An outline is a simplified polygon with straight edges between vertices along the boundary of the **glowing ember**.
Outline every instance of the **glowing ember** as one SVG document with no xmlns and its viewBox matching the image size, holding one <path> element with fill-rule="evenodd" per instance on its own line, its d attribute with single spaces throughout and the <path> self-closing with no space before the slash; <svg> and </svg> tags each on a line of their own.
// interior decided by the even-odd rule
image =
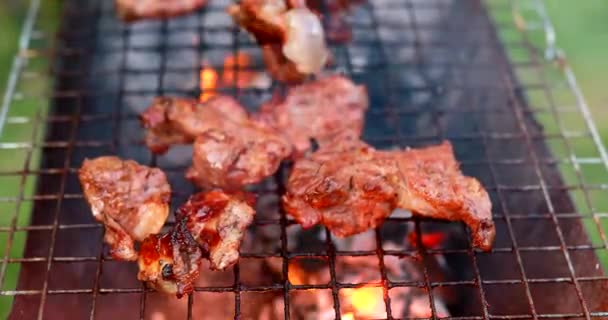
<svg viewBox="0 0 608 320">
<path fill-rule="evenodd" d="M 355 319 L 353 313 L 347 313 L 343 315 L 342 314 L 341 319 L 344 320 L 353 320 Z"/>
<path fill-rule="evenodd" d="M 222 82 L 224 86 L 235 86 L 239 88 L 245 88 L 249 87 L 255 75 L 252 71 L 242 70 L 246 68 L 251 65 L 251 60 L 249 55 L 243 52 L 240 52 L 235 55 L 228 55 L 224 60 L 223 69 Z"/>
<path fill-rule="evenodd" d="M 290 262 L 288 266 L 288 278 L 289 282 L 293 285 L 301 285 L 306 284 L 304 280 L 305 276 L 304 271 L 299 267 L 297 263 L 291 262 Z"/>
<path fill-rule="evenodd" d="M 355 289 L 345 290 L 345 294 L 349 299 L 353 309 L 353 317 L 374 318 L 381 318 L 386 317 L 385 306 L 384 304 L 382 288 L 378 287 L 363 287 Z"/>
<path fill-rule="evenodd" d="M 217 86 L 218 76 L 216 71 L 212 67 L 203 66 L 200 72 L 200 87 L 201 93 L 199 99 L 202 102 L 206 101 L 215 95 Z"/>
<path fill-rule="evenodd" d="M 424 247 L 430 249 L 435 249 L 441 246 L 447 236 L 441 232 L 432 232 L 430 233 L 426 233 L 422 234 L 421 238 L 421 242 Z M 418 242 L 417 232 L 412 232 L 408 234 L 408 240 L 410 244 L 414 247 L 416 247 Z"/>
</svg>

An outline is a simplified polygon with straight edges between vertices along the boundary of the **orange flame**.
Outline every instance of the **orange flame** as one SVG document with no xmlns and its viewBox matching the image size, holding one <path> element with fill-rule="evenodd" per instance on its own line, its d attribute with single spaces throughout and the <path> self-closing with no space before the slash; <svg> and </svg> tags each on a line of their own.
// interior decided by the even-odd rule
<svg viewBox="0 0 608 320">
<path fill-rule="evenodd" d="M 347 313 L 341 316 L 341 319 L 344 320 L 354 320 L 355 318 L 354 319 L 354 314 L 352 312 L 348 312 L 350 313 Z"/>
<path fill-rule="evenodd" d="M 351 315 L 352 319 L 354 319 L 355 315 L 359 317 L 383 317 L 386 315 L 385 310 L 382 288 L 378 287 L 361 287 L 363 288 L 351 289 L 344 293 L 349 299 L 354 311 Z M 344 320 L 344 316 L 349 316 L 346 313 L 343 317 Z"/>
<path fill-rule="evenodd" d="M 201 93 L 199 99 L 202 102 L 207 101 L 216 94 L 217 85 L 218 77 L 217 73 L 212 67 L 203 66 L 200 72 L 200 87 Z"/>
<path fill-rule="evenodd" d="M 228 86 L 235 86 L 238 88 L 247 88 L 250 84 L 254 78 L 254 74 L 252 71 L 242 70 L 246 68 L 251 64 L 251 59 L 248 53 L 240 52 L 235 55 L 228 55 L 224 60 L 222 80 L 223 85 Z"/>
<path fill-rule="evenodd" d="M 294 261 L 290 261 L 288 265 L 288 278 L 289 282 L 293 285 L 301 285 L 305 284 L 305 274 L 303 270 L 299 267 L 298 263 Z"/>
<path fill-rule="evenodd" d="M 441 245 L 446 239 L 446 235 L 441 232 L 431 232 L 429 233 L 422 234 L 420 241 L 425 248 L 431 249 L 435 249 L 441 246 Z M 418 243 L 418 237 L 416 232 L 410 232 L 407 237 L 410 244 L 414 247 L 416 247 Z"/>
<path fill-rule="evenodd" d="M 254 80 L 255 76 L 254 72 L 242 69 L 247 68 L 251 63 L 251 59 L 249 55 L 243 52 L 240 52 L 235 55 L 229 55 L 224 58 L 223 69 L 220 80 L 217 70 L 204 64 L 199 74 L 200 82 L 199 80 L 201 93 L 199 99 L 202 102 L 206 101 L 217 94 L 218 86 L 224 87 L 235 86 L 238 88 L 248 88 Z M 218 80 L 222 81 L 218 84 Z"/>
</svg>

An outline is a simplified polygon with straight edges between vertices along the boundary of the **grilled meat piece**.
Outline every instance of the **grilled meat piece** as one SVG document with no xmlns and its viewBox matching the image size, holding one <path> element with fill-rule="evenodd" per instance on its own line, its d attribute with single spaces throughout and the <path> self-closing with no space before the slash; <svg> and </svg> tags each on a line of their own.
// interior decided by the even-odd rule
<svg viewBox="0 0 608 320">
<path fill-rule="evenodd" d="M 276 98 L 262 107 L 259 113 L 250 118 L 243 108 L 234 99 L 227 97 L 216 97 L 204 103 L 182 98 L 157 98 L 141 116 L 143 125 L 148 129 L 145 140 L 151 151 L 155 153 L 165 153 L 171 144 L 182 143 L 190 143 L 194 141 L 193 164 L 186 173 L 186 177 L 200 187 L 220 187 L 226 189 L 235 189 L 247 184 L 256 183 L 276 172 L 282 160 L 291 156 L 299 157 L 311 148 L 310 139 L 315 139 L 321 146 L 337 134 L 350 133 L 359 137 L 363 126 L 364 114 L 368 106 L 368 101 L 366 89 L 341 76 L 333 76 L 292 88 L 284 99 Z"/>
<path fill-rule="evenodd" d="M 147 130 L 145 142 L 149 149 L 156 154 L 166 153 L 172 144 L 183 144 L 192 143 L 197 136 L 212 128 L 238 128 L 241 122 L 247 121 L 248 115 L 244 108 L 233 98 L 226 96 L 216 96 L 205 102 L 200 102 L 194 99 L 170 97 L 157 97 L 152 103 L 140 116 L 142 124 Z"/>
<path fill-rule="evenodd" d="M 245 193 L 229 193 L 219 190 L 215 190 L 208 192 L 201 192 L 194 195 L 178 210 L 176 216 L 179 221 L 184 221 L 186 228 L 208 256 L 212 270 L 224 270 L 238 261 L 240 245 L 248 226 L 252 223 L 255 212 L 252 207 L 255 200 L 252 195 Z"/>
<path fill-rule="evenodd" d="M 189 13 L 198 9 L 205 5 L 208 0 L 115 0 L 116 9 L 119 17 L 125 21 L 129 22 L 141 19 L 166 18 Z"/>
<path fill-rule="evenodd" d="M 390 152 L 387 154 L 396 158 L 403 181 L 402 189 L 400 193 L 398 207 L 410 210 L 416 215 L 429 218 L 442 219 L 453 221 L 463 221 L 471 230 L 473 238 L 473 245 L 486 251 L 491 249 L 495 236 L 495 227 L 492 217 L 492 207 L 489 195 L 477 179 L 463 175 L 459 168 L 459 162 L 455 159 L 452 145 L 446 141 L 439 145 L 418 149 L 407 149 L 403 151 Z"/>
<path fill-rule="evenodd" d="M 152 287 L 161 292 L 176 295 L 179 299 L 184 295 L 192 292 L 194 288 L 193 283 L 198 278 L 202 256 L 202 252 L 197 243 L 188 231 L 184 221 L 178 221 L 174 228 L 167 233 L 160 235 L 151 235 L 146 238 L 141 245 L 138 263 L 139 268 L 138 279 L 146 282 Z"/>
<path fill-rule="evenodd" d="M 201 187 L 213 186 L 234 189 L 247 184 L 259 182 L 276 171 L 282 160 L 291 154 L 292 148 L 288 141 L 270 127 L 251 120 L 245 110 L 234 99 L 224 96 L 218 96 L 204 103 L 200 103 L 194 100 L 179 98 L 157 98 L 141 116 L 142 122 L 148 130 L 144 141 L 153 153 L 165 153 L 171 144 L 186 143 L 194 143 L 193 165 L 187 172 L 186 176 L 195 184 Z"/>
<path fill-rule="evenodd" d="M 245 184 L 257 183 L 276 172 L 282 160 L 288 157 L 292 151 L 291 145 L 278 134 L 261 126 L 257 126 L 252 123 L 244 123 L 239 129 L 212 129 L 198 136 L 193 147 L 193 164 L 186 173 L 187 178 L 200 187 L 220 187 L 228 189 L 237 189 Z"/>
<path fill-rule="evenodd" d="M 476 179 L 462 175 L 456 160 L 450 142 L 445 142 L 439 145 L 418 149 L 408 149 L 397 151 L 379 151 L 353 137 L 349 136 L 339 138 L 321 148 L 310 157 L 297 161 L 288 182 L 287 191 L 283 198 L 284 209 L 306 228 L 320 223 L 326 226 L 336 235 L 342 237 L 359 233 L 378 226 L 396 208 L 408 209 L 418 216 L 456 221 L 464 221 L 473 233 L 473 245 L 487 251 L 491 248 L 495 234 L 495 229 L 491 214 L 491 203 L 487 193 Z"/>
<path fill-rule="evenodd" d="M 300 82 L 308 75 L 320 72 L 327 62 L 329 54 L 325 43 L 323 27 L 318 16 L 308 9 L 304 1 L 290 0 L 243 0 L 238 4 L 232 5 L 228 8 L 228 12 L 236 22 L 251 33 L 262 47 L 264 59 L 272 76 L 279 81 L 290 82 Z"/>
<path fill-rule="evenodd" d="M 288 83 L 299 83 L 305 80 L 307 75 L 299 72 L 295 64 L 285 57 L 282 52 L 282 45 L 279 43 L 271 43 L 267 44 L 261 45 L 262 54 L 266 67 L 273 78 L 281 82 Z"/>
<path fill-rule="evenodd" d="M 300 155 L 309 150 L 311 146 L 310 139 L 315 139 L 321 147 L 338 134 L 351 134 L 358 137 L 361 133 L 368 104 L 367 90 L 364 86 L 355 84 L 350 80 L 342 76 L 331 76 L 316 81 L 291 88 L 284 99 L 274 99 L 262 106 L 260 112 L 256 116 L 258 120 L 280 132 L 291 142 L 294 147 L 296 155 Z"/>
<path fill-rule="evenodd" d="M 139 267 L 138 280 L 144 281 L 157 290 L 165 293 L 176 294 L 178 298 L 193 291 L 193 284 L 200 272 L 200 264 L 204 255 L 208 257 L 211 263 L 211 268 L 217 270 L 224 270 L 238 261 L 240 244 L 243 238 L 245 230 L 252 223 L 255 212 L 252 207 L 254 200 L 252 195 L 245 193 L 228 193 L 218 190 L 203 192 L 194 195 L 181 207 L 176 211 L 176 224 L 172 230 L 162 235 L 150 235 L 142 242 L 138 262 Z"/>
<path fill-rule="evenodd" d="M 148 235 L 158 233 L 162 227 L 168 215 L 171 190 L 165 175 L 160 169 L 147 167 L 130 160 L 125 160 L 112 156 L 104 156 L 92 160 L 86 159 L 79 171 L 79 178 L 84 192 L 84 196 L 90 205 L 95 219 L 103 223 L 106 227 L 104 240 L 111 248 L 111 254 L 115 259 L 126 260 L 137 260 L 137 254 L 134 248 L 134 241 L 143 241 Z"/>
<path fill-rule="evenodd" d="M 324 224 L 336 235 L 342 237 L 353 235 L 378 226 L 395 209 L 397 204 L 399 177 L 395 163 L 391 159 L 377 158 L 373 148 L 351 137 L 350 141 L 337 141 L 338 145 L 322 147 L 308 158 L 301 159 L 296 162 L 288 181 L 287 192 L 283 198 L 285 210 L 297 220 L 306 229 L 318 223 Z"/>
</svg>

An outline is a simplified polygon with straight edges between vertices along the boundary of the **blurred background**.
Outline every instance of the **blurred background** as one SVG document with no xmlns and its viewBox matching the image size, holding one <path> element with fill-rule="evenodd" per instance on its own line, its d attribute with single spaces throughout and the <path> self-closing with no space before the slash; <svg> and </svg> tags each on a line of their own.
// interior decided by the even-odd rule
<svg viewBox="0 0 608 320">
<path fill-rule="evenodd" d="M 567 56 L 567 61 L 574 70 L 581 88 L 591 109 L 593 117 L 604 140 L 608 142 L 608 113 L 605 108 L 608 103 L 608 0 L 584 0 L 576 1 L 554 0 L 544 0 L 547 10 L 556 30 L 558 47 L 563 49 Z M 0 0 L 0 98 L 4 93 L 14 56 L 16 52 L 22 24 L 30 1 L 20 0 Z M 35 170 L 39 155 L 35 152 L 30 156 L 28 168 L 19 168 L 28 156 L 25 152 L 17 151 L 0 154 L 0 171 L 13 170 Z M 10 208 L 0 207 L 0 225 L 27 225 L 31 202 L 26 201 Z M 44 1 L 39 22 L 47 34 L 52 34 L 58 23 L 61 1 Z M 13 194 L 17 196 L 30 193 L 35 184 L 35 179 L 24 179 L 20 176 L 15 176 L 14 181 L 3 179 L 0 188 L 4 194 Z M 37 113 L 44 113 L 46 109 L 45 100 L 18 100 L 12 103 L 11 112 L 26 117 L 35 117 Z M 7 126 L 2 134 L 1 142 L 31 141 L 32 129 L 27 126 Z M 4 291 L 14 289 L 18 273 L 18 263 L 8 267 L 3 286 Z M 10 257 L 20 257 L 26 235 L 22 232 L 15 234 L 10 247 Z M 608 181 L 606 170 L 601 166 L 587 168 L 584 175 L 595 176 L 600 183 Z M 10 310 L 11 297 L 4 297 L 0 302 L 0 319 L 4 319 Z M 601 197 L 591 211 L 598 212 L 608 212 L 608 197 Z M 7 233 L 0 233 L 0 250 L 5 251 L 7 240 Z M 42 92 L 49 84 L 32 82 L 26 85 L 38 88 Z M 568 182 L 577 183 L 573 173 L 564 171 L 563 175 Z M 578 206 L 584 206 L 584 202 L 578 195 L 572 194 Z M 577 149 L 594 148 L 594 145 L 576 145 Z M 600 237 L 596 232 L 590 232 L 590 237 Z M 608 257 L 603 257 L 604 265 L 608 265 Z M 513 18 L 508 16 L 496 18 L 504 20 Z M 40 66 L 41 71 L 49 66 Z M 534 39 L 542 43 L 543 38 Z M 588 209 L 578 208 L 587 213 Z M 43 134 L 44 130 L 39 130 L 38 134 Z M 19 185 L 26 185 L 23 189 Z"/>
</svg>

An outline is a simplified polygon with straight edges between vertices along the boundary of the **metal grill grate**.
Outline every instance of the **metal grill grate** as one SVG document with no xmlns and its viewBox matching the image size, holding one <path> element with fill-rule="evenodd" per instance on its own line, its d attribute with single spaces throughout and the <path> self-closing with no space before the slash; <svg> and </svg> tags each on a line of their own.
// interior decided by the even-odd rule
<svg viewBox="0 0 608 320">
<path fill-rule="evenodd" d="M 422 146 L 449 138 L 466 173 L 479 178 L 491 194 L 498 231 L 495 247 L 489 254 L 472 250 L 462 225 L 392 216 L 373 236 L 374 248 L 341 248 L 329 233 L 321 230 L 321 244 L 316 248 L 296 245 L 291 232 L 299 227 L 276 205 L 288 173 L 287 165 L 274 177 L 254 187 L 262 202 L 252 232 L 267 236 L 243 252 L 241 262 L 228 273 L 204 272 L 194 294 L 185 299 L 164 298 L 136 281 L 136 265 L 111 260 L 102 244 L 102 227 L 92 219 L 75 176 L 82 159 L 113 153 L 164 169 L 175 191 L 172 203 L 179 206 L 194 190 L 182 177 L 189 160 L 187 147 L 156 158 L 141 144 L 142 132 L 136 117 L 154 96 L 171 94 L 197 97 L 201 94 L 199 74 L 204 66 L 224 73 L 223 58 L 246 51 L 253 63 L 246 67 L 232 66 L 238 82 L 240 74 L 265 70 L 256 44 L 223 13 L 228 0 L 215 0 L 199 12 L 179 19 L 124 25 L 115 19 L 111 1 L 64 1 L 60 27 L 51 47 L 36 19 L 39 1 L 34 0 L 3 108 L 6 119 L 0 143 L 0 153 L 24 160 L 2 166 L 0 182 L 21 186 L 15 193 L 0 195 L 1 214 L 11 216 L 0 228 L 0 236 L 6 239 L 0 270 L 0 297 L 12 304 L 11 318 L 161 318 L 251 318 L 250 308 L 262 295 L 281 300 L 280 318 L 293 319 L 293 292 L 300 290 L 331 290 L 334 317 L 343 316 L 341 290 L 366 286 L 382 287 L 386 319 L 408 318 L 394 311 L 395 293 L 401 288 L 416 288 L 428 296 L 433 318 L 440 317 L 437 300 L 448 292 L 450 319 L 608 318 L 608 282 L 600 262 L 608 257 L 608 242 L 604 229 L 607 209 L 601 200 L 608 183 L 606 153 L 568 66 L 555 67 L 531 39 L 549 26 L 538 6 L 529 11 L 505 0 L 371 0 L 353 8 L 353 41 L 346 44 L 330 43 L 335 59 L 332 71 L 340 71 L 368 87 L 372 108 L 368 111 L 364 139 L 379 148 Z M 361 283 L 341 282 L 335 264 L 344 257 L 374 257 L 378 263 L 378 279 Z M 291 284 L 288 278 L 289 261 L 299 258 L 317 259 L 328 266 L 330 281 L 325 284 Z M 386 243 L 414 231 L 419 235 L 432 229 L 448 233 L 452 240 L 438 248 L 425 248 L 420 240 L 402 250 L 391 249 Z M 279 85 L 245 89 L 233 83 L 216 90 L 232 95 L 251 108 L 270 98 Z M 251 283 L 252 263 L 263 258 L 280 260 L 281 275 L 265 283 Z M 421 276 L 394 280 L 384 264 L 392 256 L 420 266 Z M 451 271 L 437 279 L 432 267 L 437 256 L 443 257 Z M 39 106 L 32 115 L 14 105 L 27 100 Z M 31 84 L 48 76 L 55 85 L 50 91 Z M 31 138 L 15 141 L 8 132 L 26 129 Z M 9 271 L 21 269 L 17 285 L 10 287 Z M 216 306 L 211 303 L 218 294 L 231 303 Z M 23 253 L 14 239 L 27 239 Z M 272 243 L 262 249 L 254 247 L 263 240 Z M 52 103 L 47 112 L 44 101 Z"/>
</svg>

